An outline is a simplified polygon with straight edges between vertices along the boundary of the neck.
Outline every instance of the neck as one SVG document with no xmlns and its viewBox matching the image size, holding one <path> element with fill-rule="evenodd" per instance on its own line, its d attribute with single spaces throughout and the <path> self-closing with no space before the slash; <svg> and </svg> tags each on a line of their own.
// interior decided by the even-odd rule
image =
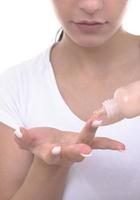
<svg viewBox="0 0 140 200">
<path fill-rule="evenodd" d="M 134 47 L 136 50 L 137 37 L 135 37 L 125 32 L 121 29 L 108 41 L 102 45 L 97 47 L 89 48 L 80 46 L 75 43 L 65 34 L 64 37 L 58 46 L 61 53 L 66 59 L 66 60 L 70 60 L 72 68 L 72 70 L 76 69 L 77 70 L 88 70 L 101 71 L 105 70 L 106 71 L 111 70 L 115 68 L 119 65 L 123 65 L 127 62 L 128 62 L 129 55 L 131 55 L 131 60 L 133 55 L 135 58 L 139 52 L 134 52 Z"/>
</svg>

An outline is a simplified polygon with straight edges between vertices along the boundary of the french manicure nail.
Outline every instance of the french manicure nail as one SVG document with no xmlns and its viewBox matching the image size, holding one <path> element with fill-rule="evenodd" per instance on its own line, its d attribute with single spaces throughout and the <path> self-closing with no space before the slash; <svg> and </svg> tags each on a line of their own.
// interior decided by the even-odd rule
<svg viewBox="0 0 140 200">
<path fill-rule="evenodd" d="M 122 145 L 118 147 L 118 151 L 121 152 L 125 152 L 126 148 L 125 145 Z"/>
<path fill-rule="evenodd" d="M 14 132 L 14 133 L 18 138 L 22 138 L 23 136 L 20 130 L 20 128 L 17 128 Z"/>
<path fill-rule="evenodd" d="M 59 155 L 61 151 L 61 146 L 56 146 L 51 150 L 53 151 L 51 151 L 53 155 Z"/>
<path fill-rule="evenodd" d="M 93 120 L 92 127 L 97 127 L 101 126 L 102 122 L 102 120 L 95 120 L 94 122 Z"/>
<path fill-rule="evenodd" d="M 85 154 L 81 153 L 80 155 L 86 158 L 86 157 L 90 157 L 92 155 L 92 151 L 90 154 Z"/>
<path fill-rule="evenodd" d="M 126 151 L 126 147 L 125 149 L 119 149 L 119 152 L 125 152 Z"/>
<path fill-rule="evenodd" d="M 125 149 L 120 149 L 119 152 L 125 152 Z"/>
</svg>

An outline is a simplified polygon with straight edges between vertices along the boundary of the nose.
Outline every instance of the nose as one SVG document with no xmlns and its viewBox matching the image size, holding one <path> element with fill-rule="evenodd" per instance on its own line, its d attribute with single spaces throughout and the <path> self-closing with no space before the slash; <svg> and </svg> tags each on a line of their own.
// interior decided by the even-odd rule
<svg viewBox="0 0 140 200">
<path fill-rule="evenodd" d="M 85 12 L 85 13 L 89 14 L 93 14 L 97 11 L 102 9 L 104 4 L 104 0 L 79 0 L 79 8 Z"/>
</svg>

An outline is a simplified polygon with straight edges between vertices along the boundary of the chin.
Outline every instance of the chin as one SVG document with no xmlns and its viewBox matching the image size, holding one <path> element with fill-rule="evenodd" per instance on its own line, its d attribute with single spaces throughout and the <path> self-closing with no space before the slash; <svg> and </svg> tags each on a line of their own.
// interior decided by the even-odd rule
<svg viewBox="0 0 140 200">
<path fill-rule="evenodd" d="M 66 34 L 66 39 L 70 40 L 70 41 L 76 45 L 81 46 L 79 47 L 91 48 L 95 48 L 100 47 L 109 41 L 117 31 L 117 27 L 116 29 L 112 29 L 107 31 L 102 32 L 101 34 L 101 32 L 97 34 L 98 33 L 94 34 L 80 34 L 76 32 L 69 31 L 70 34 Z"/>
<path fill-rule="evenodd" d="M 113 26 L 109 25 L 111 26 L 106 26 L 103 30 L 96 32 L 98 31 L 91 33 L 90 32 L 86 33 L 87 34 L 78 31 L 72 30 L 67 31 L 66 37 L 68 37 L 71 41 L 79 46 L 87 48 L 92 48 L 99 47 L 110 41 L 111 37 L 112 39 L 120 29 L 120 28 L 119 24 L 118 26 Z"/>
</svg>

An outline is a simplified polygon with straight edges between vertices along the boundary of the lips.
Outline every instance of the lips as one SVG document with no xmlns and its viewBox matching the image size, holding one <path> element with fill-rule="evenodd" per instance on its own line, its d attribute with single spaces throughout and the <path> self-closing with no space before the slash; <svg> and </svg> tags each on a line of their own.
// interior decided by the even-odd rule
<svg viewBox="0 0 140 200">
<path fill-rule="evenodd" d="M 102 24 L 106 23 L 102 21 L 87 21 L 83 20 L 85 21 L 80 21 L 75 23 L 77 24 L 90 25 Z"/>
<path fill-rule="evenodd" d="M 74 22 L 76 28 L 77 27 L 79 31 L 80 29 L 80 32 L 90 33 L 94 33 L 100 31 L 101 29 L 102 31 L 104 27 L 107 22 L 102 20 L 95 20 L 97 21 L 93 20 L 91 21 L 85 20 L 81 20 L 83 21 Z"/>
</svg>

